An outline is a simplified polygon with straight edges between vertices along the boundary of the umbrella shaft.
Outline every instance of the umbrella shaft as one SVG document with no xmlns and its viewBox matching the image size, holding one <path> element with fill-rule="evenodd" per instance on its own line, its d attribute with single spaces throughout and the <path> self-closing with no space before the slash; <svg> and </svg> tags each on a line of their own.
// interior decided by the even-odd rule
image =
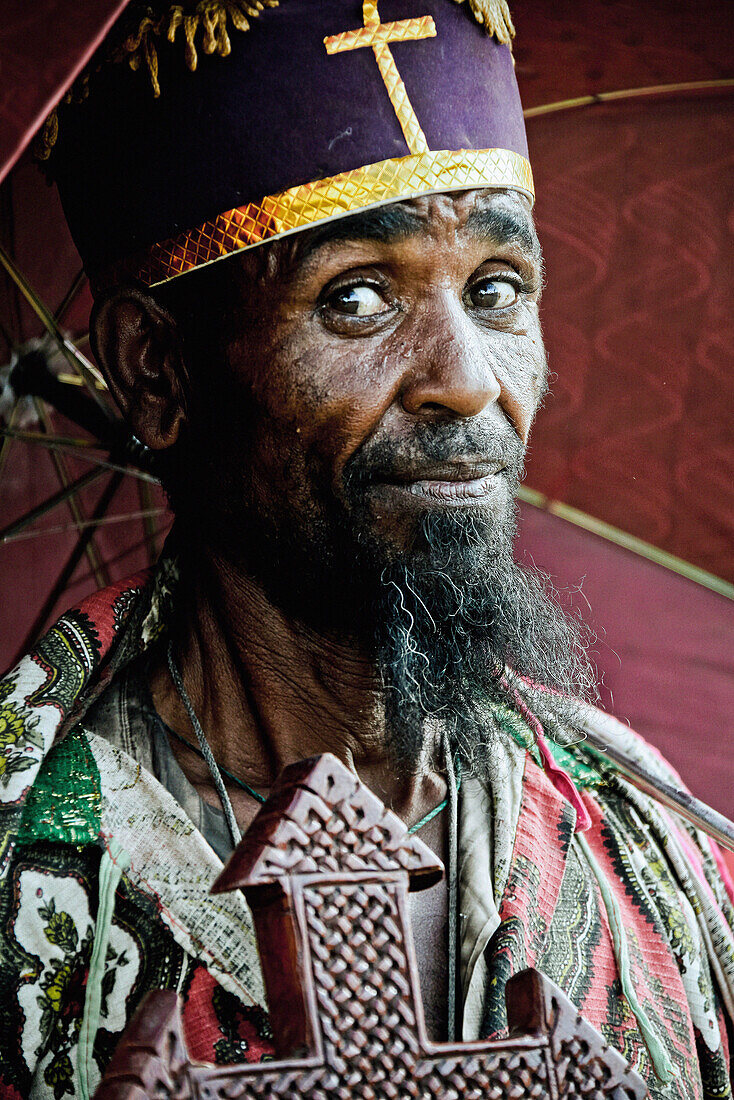
<svg viewBox="0 0 734 1100">
<path fill-rule="evenodd" d="M 633 785 L 705 832 L 728 850 L 734 851 L 734 823 L 714 809 L 684 790 L 678 788 L 666 780 L 656 775 L 615 747 L 607 743 L 601 735 L 586 728 L 586 744 L 601 756 L 613 762 L 617 768 Z"/>
</svg>

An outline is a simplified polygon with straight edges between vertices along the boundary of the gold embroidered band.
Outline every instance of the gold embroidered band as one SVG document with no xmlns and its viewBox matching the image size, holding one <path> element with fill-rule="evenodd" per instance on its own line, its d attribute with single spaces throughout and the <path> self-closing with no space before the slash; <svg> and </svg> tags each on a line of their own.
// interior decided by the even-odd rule
<svg viewBox="0 0 734 1100">
<path fill-rule="evenodd" d="M 531 166 L 526 158 L 514 152 L 502 149 L 431 151 L 384 161 L 349 171 L 330 178 L 294 187 L 275 195 L 230 210 L 194 229 L 154 245 L 144 253 L 117 265 L 97 282 L 100 287 L 113 285 L 131 276 L 150 286 L 155 286 L 224 257 L 326 220 L 342 217 L 369 207 L 428 194 L 488 187 L 520 190 L 533 200 L 534 190 Z"/>
</svg>

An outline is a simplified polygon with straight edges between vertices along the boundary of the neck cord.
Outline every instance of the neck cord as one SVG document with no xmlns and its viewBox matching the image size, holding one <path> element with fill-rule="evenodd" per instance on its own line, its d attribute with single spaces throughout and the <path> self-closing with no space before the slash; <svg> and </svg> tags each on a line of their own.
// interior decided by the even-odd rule
<svg viewBox="0 0 734 1100">
<path fill-rule="evenodd" d="M 267 801 L 265 797 L 223 766 L 217 763 L 209 746 L 173 657 L 171 641 L 167 651 L 168 668 L 174 684 L 184 706 L 199 744 L 198 748 L 187 739 L 167 725 L 166 731 L 191 751 L 200 756 L 207 764 L 224 811 L 226 820 L 236 847 L 241 837 L 241 833 L 234 817 L 230 800 L 222 779 L 222 774 L 262 805 Z M 449 793 L 445 798 L 416 823 L 408 828 L 408 834 L 413 835 L 435 818 L 450 802 Z M 457 793 L 461 786 L 461 776 L 460 763 L 457 757 L 455 764 L 450 760 L 451 774 Z M 234 822 L 237 837 L 232 827 Z"/>
<path fill-rule="evenodd" d="M 237 823 L 229 796 L 226 790 L 220 769 L 214 757 L 194 710 L 193 706 L 186 690 L 180 673 L 173 658 L 173 643 L 171 639 L 168 646 L 167 655 L 169 672 L 186 710 L 199 745 L 199 752 L 207 764 L 216 790 L 219 797 L 228 827 L 235 847 L 239 844 L 241 837 L 241 832 Z"/>
<path fill-rule="evenodd" d="M 448 732 L 444 730 L 443 743 L 447 781 L 447 797 L 407 831 L 412 835 L 433 819 L 448 805 L 449 809 L 448 846 L 449 852 L 447 884 L 448 896 L 448 1042 L 454 1041 L 456 1032 L 458 911 L 458 795 L 461 785 L 460 758 L 453 759 L 450 747 Z M 185 738 L 169 727 L 169 731 L 180 741 L 203 758 L 208 767 L 223 809 L 235 848 L 239 844 L 241 834 L 221 772 L 261 804 L 267 800 L 242 780 L 217 764 L 194 709 L 173 656 L 173 644 L 171 639 L 167 651 L 167 658 L 170 675 L 188 715 L 199 745 L 198 749 Z"/>
</svg>

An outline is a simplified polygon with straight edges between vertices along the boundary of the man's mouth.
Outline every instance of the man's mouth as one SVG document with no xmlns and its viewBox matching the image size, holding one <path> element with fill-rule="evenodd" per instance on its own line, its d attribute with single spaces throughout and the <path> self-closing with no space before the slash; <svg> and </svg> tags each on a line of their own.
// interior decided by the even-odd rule
<svg viewBox="0 0 734 1100">
<path fill-rule="evenodd" d="M 432 502 L 450 505 L 458 505 L 476 503 L 489 496 L 495 491 L 506 466 L 497 462 L 456 462 L 425 465 L 415 465 L 380 475 L 376 479 L 375 489 L 398 494 L 404 498 L 411 498 L 416 502 Z"/>
</svg>

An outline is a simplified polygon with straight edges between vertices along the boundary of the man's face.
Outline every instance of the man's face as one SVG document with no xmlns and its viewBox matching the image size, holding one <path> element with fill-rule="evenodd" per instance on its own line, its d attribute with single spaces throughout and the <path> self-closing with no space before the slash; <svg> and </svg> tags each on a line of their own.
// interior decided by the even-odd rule
<svg viewBox="0 0 734 1100">
<path fill-rule="evenodd" d="M 264 263 L 252 253 L 242 269 L 241 294 L 223 369 L 198 379 L 192 430 L 198 462 L 208 466 L 208 527 L 221 544 L 247 544 L 253 524 L 294 550 L 293 540 L 315 541 L 318 555 L 329 557 L 329 538 L 350 535 L 386 561 L 411 553 L 423 520 L 442 516 L 473 520 L 488 531 L 506 526 L 532 420 L 545 386 L 546 367 L 538 317 L 541 270 L 540 252 L 526 202 L 514 193 L 475 191 L 426 197 L 359 214 L 279 243 Z"/>
<path fill-rule="evenodd" d="M 382 684 L 387 725 L 395 758 L 412 767 L 419 757 L 428 716 L 441 721 L 466 762 L 478 769 L 493 749 L 487 703 L 514 699 L 504 673 L 507 667 L 562 691 L 588 693 L 593 679 L 576 626 L 568 622 L 537 576 L 513 562 L 514 498 L 533 417 L 545 388 L 546 366 L 538 319 L 541 267 L 539 248 L 525 200 L 509 193 L 473 192 L 420 198 L 351 217 L 247 255 L 233 301 L 227 300 L 224 363 L 194 376 L 187 436 L 188 468 L 198 483 L 195 520 L 206 545 L 246 570 L 288 616 L 324 634 L 357 640 L 375 667 Z"/>
</svg>

